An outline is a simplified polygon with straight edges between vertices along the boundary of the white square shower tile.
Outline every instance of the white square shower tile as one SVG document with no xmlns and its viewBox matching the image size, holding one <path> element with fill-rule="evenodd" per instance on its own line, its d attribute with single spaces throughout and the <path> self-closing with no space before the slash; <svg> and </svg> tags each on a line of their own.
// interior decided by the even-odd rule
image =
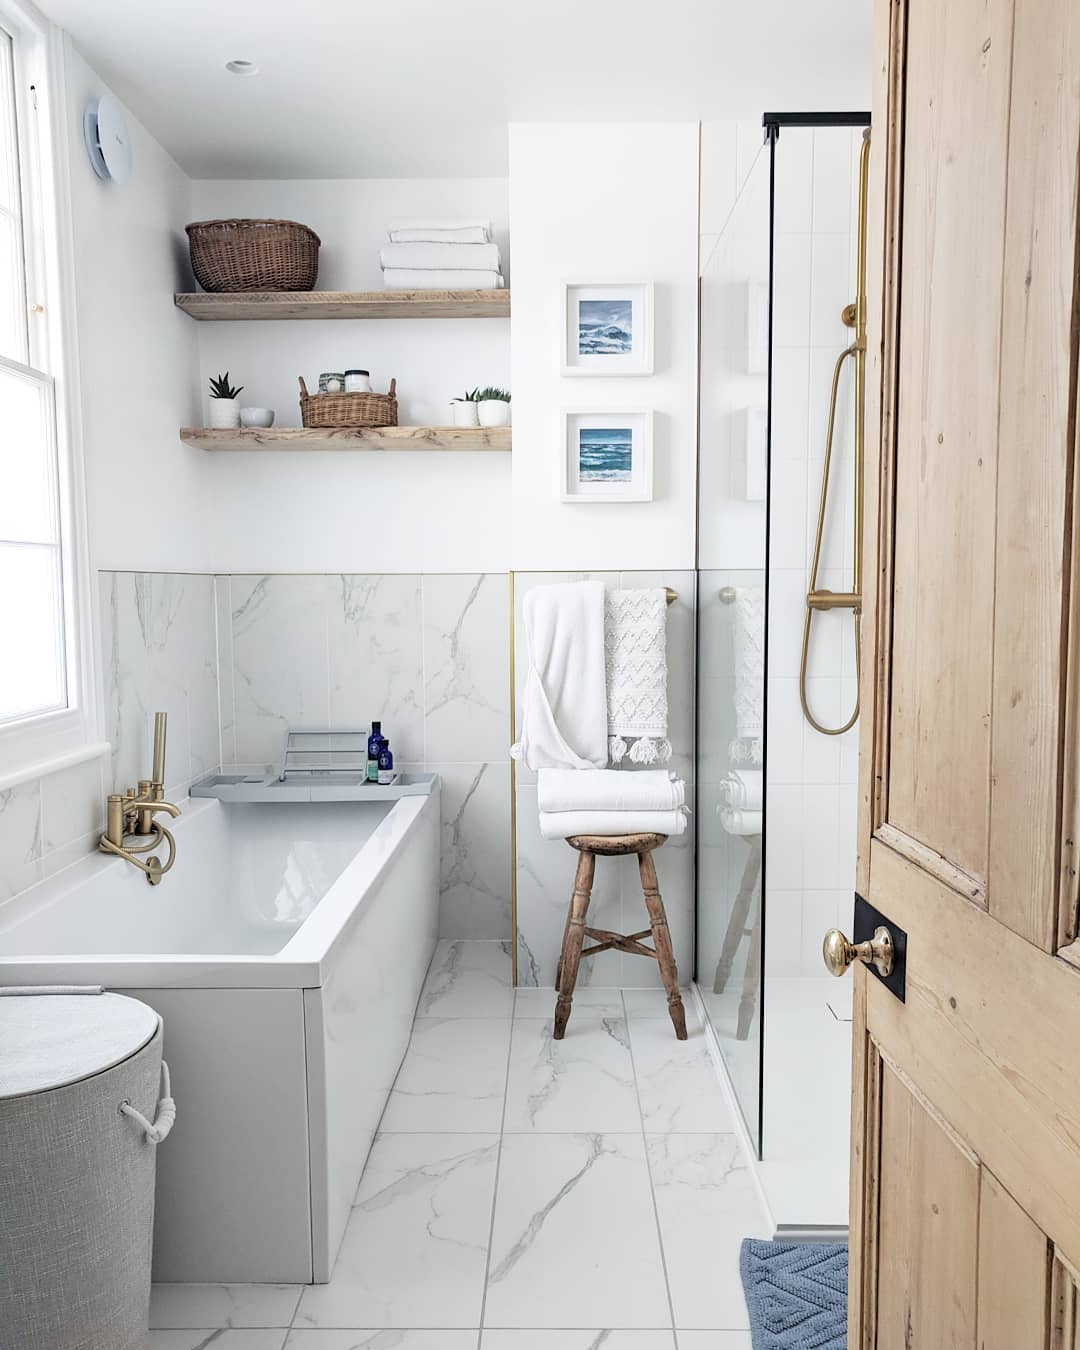
<svg viewBox="0 0 1080 1350">
<path fill-rule="evenodd" d="M 553 1040 L 553 1021 L 522 1019 L 514 1023 L 507 1091 L 507 1105 L 504 1129 L 509 1132 L 550 1131 L 632 1132 L 641 1128 L 626 1021 L 621 1018 L 584 1018 L 576 1023 L 572 1015 L 563 1041 Z"/>
<path fill-rule="evenodd" d="M 383 1329 L 359 1330 L 292 1330 L 285 1344 L 285 1350 L 477 1350 L 477 1330 Z"/>
<path fill-rule="evenodd" d="M 582 1330 L 546 1330 L 499 1329 L 483 1331 L 480 1350 L 674 1350 L 674 1337 L 672 1332 L 654 1330 L 620 1330 L 604 1329 Z"/>
<path fill-rule="evenodd" d="M 380 1124 L 381 1132 L 473 1132 L 498 1131 L 501 1127 L 511 1025 L 509 1020 L 492 1018 L 418 1019 L 414 1024 L 411 1041 Z"/>
<path fill-rule="evenodd" d="M 373 1327 L 476 1328 L 480 1318 L 498 1148 L 498 1135 L 387 1134 L 378 1137 L 369 1157 L 330 1283 L 305 1289 L 295 1321 L 297 1327 L 326 1328 Z"/>
<path fill-rule="evenodd" d="M 670 1313 L 643 1143 L 639 1134 L 505 1135 L 502 1151 L 485 1315 L 486 1325 L 498 1327 L 670 1328 Z"/>
<path fill-rule="evenodd" d="M 689 1029 L 689 1040 L 677 1041 L 670 1023 L 659 1019 L 636 1019 L 631 1020 L 631 1039 L 643 1122 L 646 1132 L 727 1132 L 735 1129 L 734 1118 L 709 1054 L 703 1030 L 699 1026 Z"/>
<path fill-rule="evenodd" d="M 739 1270 L 739 1252 L 743 1237 L 771 1237 L 771 1228 L 755 1187 L 750 1167 L 735 1134 L 649 1135 L 647 1147 L 675 1317 L 676 1327 L 741 1329 L 749 1325 Z"/>
<path fill-rule="evenodd" d="M 152 1286 L 149 1324 L 152 1329 L 245 1328 L 287 1327 L 291 1323 L 301 1291 L 300 1285 L 159 1283 Z"/>
<path fill-rule="evenodd" d="M 513 1006 L 512 968 L 509 944 L 500 942 L 442 940 L 438 945 L 420 998 L 417 1017 L 510 1017 Z"/>
</svg>

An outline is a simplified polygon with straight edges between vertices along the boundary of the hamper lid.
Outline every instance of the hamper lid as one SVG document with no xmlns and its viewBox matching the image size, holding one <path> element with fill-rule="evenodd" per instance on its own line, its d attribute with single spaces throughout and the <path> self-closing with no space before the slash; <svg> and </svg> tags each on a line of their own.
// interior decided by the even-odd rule
<svg viewBox="0 0 1080 1350">
<path fill-rule="evenodd" d="M 135 1054 L 153 1038 L 159 1026 L 159 1015 L 147 1005 L 126 996 L 89 989 L 84 993 L 49 993 L 27 990 L 3 990 L 0 999 L 0 1099 L 55 1089 L 101 1073 Z"/>
</svg>

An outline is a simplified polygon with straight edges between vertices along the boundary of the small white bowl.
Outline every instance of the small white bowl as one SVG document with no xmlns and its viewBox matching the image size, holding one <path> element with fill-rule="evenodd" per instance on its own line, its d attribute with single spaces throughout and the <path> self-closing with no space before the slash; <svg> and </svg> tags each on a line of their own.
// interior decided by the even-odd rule
<svg viewBox="0 0 1080 1350">
<path fill-rule="evenodd" d="M 240 425 L 245 428 L 272 428 L 275 416 L 274 410 L 257 407 L 240 408 Z"/>
</svg>

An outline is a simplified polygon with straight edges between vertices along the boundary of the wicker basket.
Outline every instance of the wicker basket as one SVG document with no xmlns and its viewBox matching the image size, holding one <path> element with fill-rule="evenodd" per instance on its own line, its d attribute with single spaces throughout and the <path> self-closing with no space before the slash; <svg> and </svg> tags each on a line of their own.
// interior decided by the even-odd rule
<svg viewBox="0 0 1080 1350">
<path fill-rule="evenodd" d="M 299 377 L 301 394 L 300 403 L 302 423 L 305 428 L 348 428 L 397 426 L 398 414 L 396 395 L 396 380 L 392 378 L 388 394 L 360 393 L 327 393 L 309 394 L 303 377 Z"/>
<path fill-rule="evenodd" d="M 305 225 L 290 221 L 253 219 L 224 219 L 191 223 L 186 226 L 192 266 L 197 282 L 208 292 L 287 291 L 310 291 L 314 289 L 318 270 L 319 236 Z"/>
</svg>

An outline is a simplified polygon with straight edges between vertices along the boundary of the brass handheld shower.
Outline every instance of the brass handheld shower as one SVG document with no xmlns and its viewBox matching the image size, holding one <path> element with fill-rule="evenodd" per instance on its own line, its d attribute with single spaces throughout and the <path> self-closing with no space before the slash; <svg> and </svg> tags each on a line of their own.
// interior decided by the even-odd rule
<svg viewBox="0 0 1080 1350">
<path fill-rule="evenodd" d="M 863 517 L 865 369 L 866 353 L 866 275 L 868 172 L 870 132 L 868 127 L 864 132 L 860 156 L 856 301 L 843 310 L 843 322 L 854 329 L 854 341 L 838 357 L 833 371 L 815 542 L 807 596 L 801 652 L 799 680 L 800 701 L 806 719 L 820 734 L 838 736 L 850 729 L 858 719 L 860 708 L 858 684 L 861 675 L 862 539 Z M 834 592 L 817 586 L 827 504 L 839 385 L 844 366 L 850 357 L 854 364 L 854 496 L 853 529 L 854 548 L 852 589 L 848 592 Z M 827 728 L 817 720 L 810 709 L 807 694 L 807 668 L 811 628 L 814 612 L 849 608 L 853 613 L 857 688 L 854 710 L 841 726 Z"/>
</svg>

